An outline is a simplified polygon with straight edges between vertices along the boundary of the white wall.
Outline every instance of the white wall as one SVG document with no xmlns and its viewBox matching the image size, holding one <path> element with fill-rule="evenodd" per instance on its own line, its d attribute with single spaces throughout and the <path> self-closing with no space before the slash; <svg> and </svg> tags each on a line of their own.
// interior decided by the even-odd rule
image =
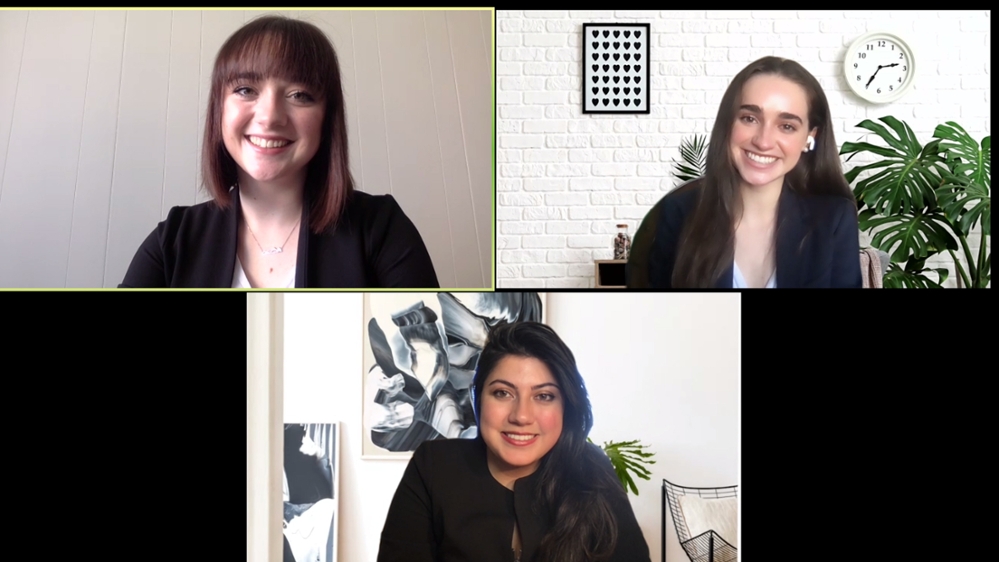
<svg viewBox="0 0 999 562">
<path fill-rule="evenodd" d="M 0 287 L 117 287 L 141 242 L 173 206 L 204 202 L 199 166 L 204 120 L 214 59 L 223 42 L 245 22 L 266 12 L 244 11 L 68 11 L 0 11 L 0 264 Z M 492 99 L 492 11 L 376 11 L 306 10 L 277 12 L 314 23 L 328 35 L 337 50 L 345 94 L 351 172 L 361 192 L 393 195 L 422 234 L 443 287 L 491 287 L 493 278 Z"/>
<path fill-rule="evenodd" d="M 651 481 L 638 480 L 639 497 L 630 497 L 654 561 L 660 560 L 661 478 L 692 486 L 718 486 L 736 484 L 739 479 L 740 296 L 736 294 L 548 294 L 548 320 L 573 350 L 589 390 L 596 422 L 591 435 L 595 442 L 641 439 L 657 453 Z M 385 515 L 407 462 L 361 460 L 362 294 L 284 294 L 284 415 L 300 420 L 342 423 L 340 499 L 340 559 L 352 562 L 374 561 Z M 683 555 L 669 520 L 667 559 L 679 560 Z"/>
<path fill-rule="evenodd" d="M 677 184 L 670 171 L 682 138 L 698 133 L 709 136 L 722 94 L 734 75 L 752 61 L 770 54 L 794 59 L 815 75 L 829 98 L 837 142 L 858 141 L 868 132 L 855 126 L 859 121 L 892 115 L 908 123 L 923 144 L 931 140 L 936 125 L 954 120 L 978 141 L 990 134 L 990 11 L 982 11 L 616 11 L 501 11 L 497 11 L 497 214 L 497 287 L 593 287 L 594 260 L 611 258 L 616 223 L 627 223 L 632 236 L 653 204 Z M 652 23 L 650 115 L 582 115 L 581 110 L 580 60 L 582 23 L 605 21 Z M 872 106 L 854 95 L 845 82 L 842 69 L 845 50 L 860 34 L 880 30 L 896 32 L 917 51 L 917 73 L 913 90 L 892 104 Z M 953 263 L 948 257 L 927 262 L 952 270 L 946 286 L 955 286 Z M 977 255 L 979 236 L 974 232 L 969 242 Z M 865 158 L 858 155 L 846 169 Z"/>
</svg>

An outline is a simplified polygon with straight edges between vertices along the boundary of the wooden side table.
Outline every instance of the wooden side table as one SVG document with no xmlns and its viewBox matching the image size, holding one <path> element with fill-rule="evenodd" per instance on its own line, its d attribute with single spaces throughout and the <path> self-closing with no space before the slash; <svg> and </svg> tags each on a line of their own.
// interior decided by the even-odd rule
<svg viewBox="0 0 999 562">
<path fill-rule="evenodd" d="M 627 260 L 595 260 L 595 288 L 600 289 L 622 289 L 626 288 L 626 268 Z"/>
</svg>

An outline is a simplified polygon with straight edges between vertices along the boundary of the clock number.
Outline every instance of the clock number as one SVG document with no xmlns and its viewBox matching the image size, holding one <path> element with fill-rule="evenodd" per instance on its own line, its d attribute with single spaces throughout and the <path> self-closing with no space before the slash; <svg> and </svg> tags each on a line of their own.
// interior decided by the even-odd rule
<svg viewBox="0 0 999 562">
<path fill-rule="evenodd" d="M 858 63 L 854 63 L 853 67 L 856 68 L 858 68 Z"/>
<path fill-rule="evenodd" d="M 893 91 L 893 85 L 889 85 L 889 91 Z"/>
<path fill-rule="evenodd" d="M 894 46 L 895 48 L 894 43 L 891 47 L 891 50 L 894 50 Z"/>
<path fill-rule="evenodd" d="M 885 41 L 878 41 L 878 47 L 884 47 L 885 45 Z"/>
<path fill-rule="evenodd" d="M 858 53 L 858 58 L 863 59 L 867 58 L 866 57 L 866 53 Z"/>
<path fill-rule="evenodd" d="M 881 89 L 879 87 L 877 90 L 878 95 L 879 94 L 881 93 Z"/>
<path fill-rule="evenodd" d="M 907 71 L 907 66 L 903 66 L 902 70 L 903 72 Z"/>
<path fill-rule="evenodd" d="M 868 51 L 873 50 L 873 45 L 871 44 L 867 44 L 866 46 Z"/>
<path fill-rule="evenodd" d="M 900 52 L 899 57 L 900 60 L 903 59 L 903 54 L 901 53 Z"/>
<path fill-rule="evenodd" d="M 857 76 L 857 81 L 861 81 L 861 79 L 862 79 L 860 75 Z"/>
<path fill-rule="evenodd" d="M 899 84 L 900 83 L 902 82 L 902 78 L 900 76 L 898 79 Z"/>
</svg>

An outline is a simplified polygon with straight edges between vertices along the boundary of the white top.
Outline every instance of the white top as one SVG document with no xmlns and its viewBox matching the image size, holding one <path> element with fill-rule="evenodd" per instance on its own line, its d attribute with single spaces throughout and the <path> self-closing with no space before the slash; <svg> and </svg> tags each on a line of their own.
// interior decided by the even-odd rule
<svg viewBox="0 0 999 562">
<path fill-rule="evenodd" d="M 748 288 L 747 283 L 737 264 L 733 260 L 733 288 Z M 775 269 L 764 288 L 776 288 L 776 271 Z"/>
<path fill-rule="evenodd" d="M 235 261 L 232 288 L 252 288 L 237 256 Z M 289 276 L 284 284 L 272 288 L 295 288 L 295 282 L 296 268 L 292 268 Z"/>
</svg>

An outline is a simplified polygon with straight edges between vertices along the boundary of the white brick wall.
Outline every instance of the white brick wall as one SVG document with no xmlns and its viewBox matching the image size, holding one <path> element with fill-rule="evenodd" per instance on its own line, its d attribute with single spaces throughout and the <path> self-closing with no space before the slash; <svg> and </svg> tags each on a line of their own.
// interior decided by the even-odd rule
<svg viewBox="0 0 999 562">
<path fill-rule="evenodd" d="M 749 62 L 770 54 L 798 61 L 818 78 L 829 99 L 838 143 L 859 140 L 865 131 L 854 126 L 863 119 L 892 115 L 907 122 L 925 145 L 937 124 L 953 119 L 978 140 L 990 133 L 990 11 L 878 11 L 503 11 L 497 12 L 497 92 L 498 288 L 593 287 L 593 260 L 612 258 L 612 239 L 616 223 L 627 223 L 633 236 L 646 212 L 677 182 L 669 173 L 682 138 L 697 133 L 709 134 L 722 95 L 732 77 Z M 650 115 L 585 115 L 581 114 L 580 37 L 583 22 L 649 22 L 651 26 L 650 61 Z M 891 105 L 872 106 L 853 95 L 841 76 L 844 50 L 861 34 L 879 29 L 900 34 L 918 54 L 918 74 L 912 91 Z M 952 270 L 947 286 L 955 286 L 953 265 L 948 258 L 933 266 Z M 969 242 L 977 255 L 978 236 Z"/>
</svg>

